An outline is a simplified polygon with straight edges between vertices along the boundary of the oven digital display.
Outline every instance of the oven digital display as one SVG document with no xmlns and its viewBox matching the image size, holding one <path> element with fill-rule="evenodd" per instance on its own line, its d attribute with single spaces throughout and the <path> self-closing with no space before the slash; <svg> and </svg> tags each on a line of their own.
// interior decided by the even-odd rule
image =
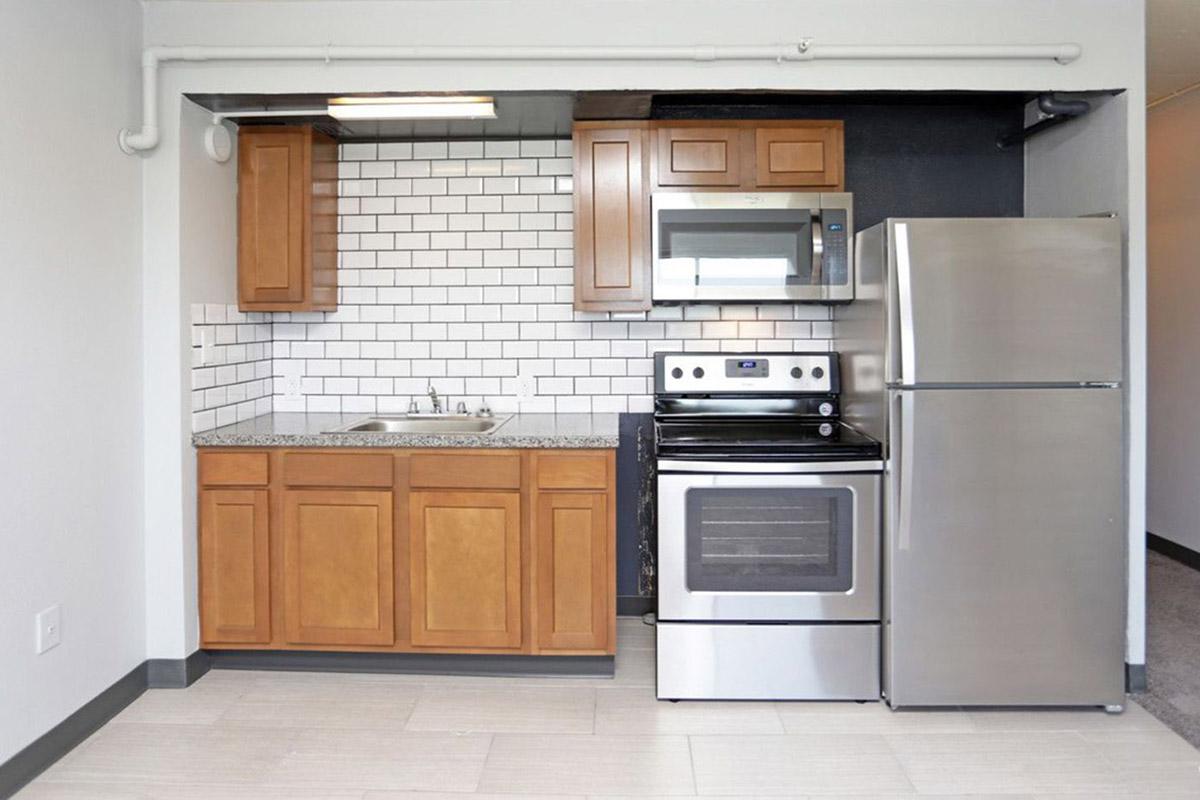
<svg viewBox="0 0 1200 800">
<path fill-rule="evenodd" d="M 726 359 L 725 368 L 726 377 L 733 378 L 765 378 L 769 376 L 769 359 Z"/>
</svg>

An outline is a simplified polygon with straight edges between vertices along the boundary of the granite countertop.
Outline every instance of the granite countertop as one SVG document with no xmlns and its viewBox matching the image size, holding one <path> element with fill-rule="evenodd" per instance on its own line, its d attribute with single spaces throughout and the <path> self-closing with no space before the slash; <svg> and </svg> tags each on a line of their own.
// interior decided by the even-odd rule
<svg viewBox="0 0 1200 800">
<path fill-rule="evenodd" d="M 281 413 L 268 414 L 192 435 L 192 444 L 197 447 L 329 447 L 448 448 L 615 448 L 618 444 L 618 414 L 546 413 L 514 415 L 490 434 L 387 433 L 351 432 L 329 434 L 324 432 L 373 415 L 358 413 Z"/>
</svg>

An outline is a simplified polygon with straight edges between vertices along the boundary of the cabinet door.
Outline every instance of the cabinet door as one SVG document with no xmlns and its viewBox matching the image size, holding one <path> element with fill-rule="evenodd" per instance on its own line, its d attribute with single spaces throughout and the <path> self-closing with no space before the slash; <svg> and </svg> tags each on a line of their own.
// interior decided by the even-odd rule
<svg viewBox="0 0 1200 800">
<path fill-rule="evenodd" d="M 201 629 L 202 641 L 216 643 L 262 643 L 270 641 L 268 496 L 266 490 L 219 490 L 203 490 L 200 495 L 200 532 L 199 536 Z"/>
<path fill-rule="evenodd" d="M 515 648 L 521 645 L 521 547 L 520 494 L 513 492 L 448 492 L 414 491 L 410 494 L 411 632 L 413 645 L 495 648 Z"/>
<path fill-rule="evenodd" d="M 738 186 L 741 182 L 741 130 L 737 128 L 666 127 L 657 129 L 657 183 L 661 186 Z"/>
<path fill-rule="evenodd" d="M 238 263 L 239 303 L 244 307 L 265 303 L 302 303 L 305 299 L 308 172 L 308 131 L 304 128 L 275 127 L 267 129 L 242 129 L 238 141 Z"/>
<path fill-rule="evenodd" d="M 287 642 L 300 644 L 326 644 L 389 645 L 395 640 L 392 492 L 386 491 L 316 490 L 287 490 L 284 494 L 283 552 L 284 568 L 284 612 Z"/>
<path fill-rule="evenodd" d="M 564 493 L 560 494 L 540 494 L 537 503 L 536 523 L 538 646 L 543 649 L 605 649 L 607 645 L 607 615 L 611 576 L 608 567 L 608 534 L 606 495 L 601 493 Z"/>
<path fill-rule="evenodd" d="M 649 201 L 647 181 L 648 167 L 644 144 L 648 133 L 644 128 L 623 129 L 576 129 L 574 136 L 575 307 L 582 310 L 631 311 L 649 309 Z"/>
<path fill-rule="evenodd" d="M 821 123 L 802 127 L 776 127 L 760 128 L 755 131 L 756 143 L 756 185 L 763 188 L 778 187 L 810 187 L 841 191 L 843 180 L 843 129 L 840 123 Z"/>
</svg>

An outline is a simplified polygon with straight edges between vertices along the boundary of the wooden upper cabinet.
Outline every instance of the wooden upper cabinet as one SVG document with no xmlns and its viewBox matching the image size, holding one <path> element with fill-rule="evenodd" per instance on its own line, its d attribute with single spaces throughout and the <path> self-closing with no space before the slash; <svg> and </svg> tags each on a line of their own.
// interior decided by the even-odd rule
<svg viewBox="0 0 1200 800">
<path fill-rule="evenodd" d="M 843 124 L 839 121 L 815 121 L 809 124 L 795 123 L 793 127 L 760 127 L 755 130 L 755 185 L 762 188 L 785 187 L 808 187 L 831 191 L 841 191 L 843 186 Z"/>
<path fill-rule="evenodd" d="M 201 635 L 203 642 L 238 643 L 264 643 L 270 641 L 268 493 L 266 489 L 207 489 L 200 492 L 199 558 L 200 562 Z"/>
<path fill-rule="evenodd" d="M 646 127 L 591 127 L 578 125 L 574 136 L 575 308 L 582 310 L 638 311 L 650 308 L 650 242 L 648 131 Z"/>
<path fill-rule="evenodd" d="M 238 285 L 239 307 L 246 311 L 331 310 L 336 308 L 337 219 L 337 152 L 334 140 L 306 126 L 244 126 L 238 132 Z"/>
<path fill-rule="evenodd" d="M 283 557 L 284 613 L 287 642 L 301 644 L 389 645 L 395 641 L 392 492 L 373 490 L 285 490 L 283 496 Z"/>
<path fill-rule="evenodd" d="M 600 492 L 582 493 L 543 493 L 538 496 L 535 523 L 537 563 L 537 644 L 542 649 L 603 650 L 609 647 L 609 599 L 615 589 L 610 584 L 615 580 L 610 571 L 608 494 Z"/>
<path fill-rule="evenodd" d="M 522 576 L 520 494 L 516 492 L 476 491 L 413 491 L 410 495 L 410 555 L 411 635 L 413 645 L 471 648 L 519 648 L 522 642 L 521 619 Z"/>
<path fill-rule="evenodd" d="M 742 130 L 736 127 L 690 127 L 659 127 L 655 132 L 657 144 L 657 185 L 669 187 L 736 187 L 742 183 Z"/>
</svg>

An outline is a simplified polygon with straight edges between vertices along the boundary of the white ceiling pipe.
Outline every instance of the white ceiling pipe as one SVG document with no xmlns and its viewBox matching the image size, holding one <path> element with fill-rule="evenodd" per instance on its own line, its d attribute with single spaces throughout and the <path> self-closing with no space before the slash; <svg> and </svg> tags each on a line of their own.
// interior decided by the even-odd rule
<svg viewBox="0 0 1200 800">
<path fill-rule="evenodd" d="M 1082 53 L 1082 46 L 1072 43 L 1045 45 L 945 45 L 935 46 L 913 45 L 828 45 L 812 44 L 809 49 L 814 59 L 881 60 L 1040 60 L 1052 59 L 1061 64 L 1067 64 L 1079 58 Z"/>
<path fill-rule="evenodd" d="M 778 63 L 819 59 L 864 60 L 1053 60 L 1064 65 L 1080 57 L 1082 50 L 1078 44 L 1068 43 L 1033 45 L 821 45 L 804 38 L 793 44 L 755 45 L 638 46 L 331 46 L 182 46 L 146 48 L 143 53 L 143 123 L 140 130 L 124 129 L 119 134 L 120 149 L 129 154 L 153 149 L 160 139 L 157 118 L 157 70 L 163 61 L 461 61 L 774 61 Z"/>
</svg>

